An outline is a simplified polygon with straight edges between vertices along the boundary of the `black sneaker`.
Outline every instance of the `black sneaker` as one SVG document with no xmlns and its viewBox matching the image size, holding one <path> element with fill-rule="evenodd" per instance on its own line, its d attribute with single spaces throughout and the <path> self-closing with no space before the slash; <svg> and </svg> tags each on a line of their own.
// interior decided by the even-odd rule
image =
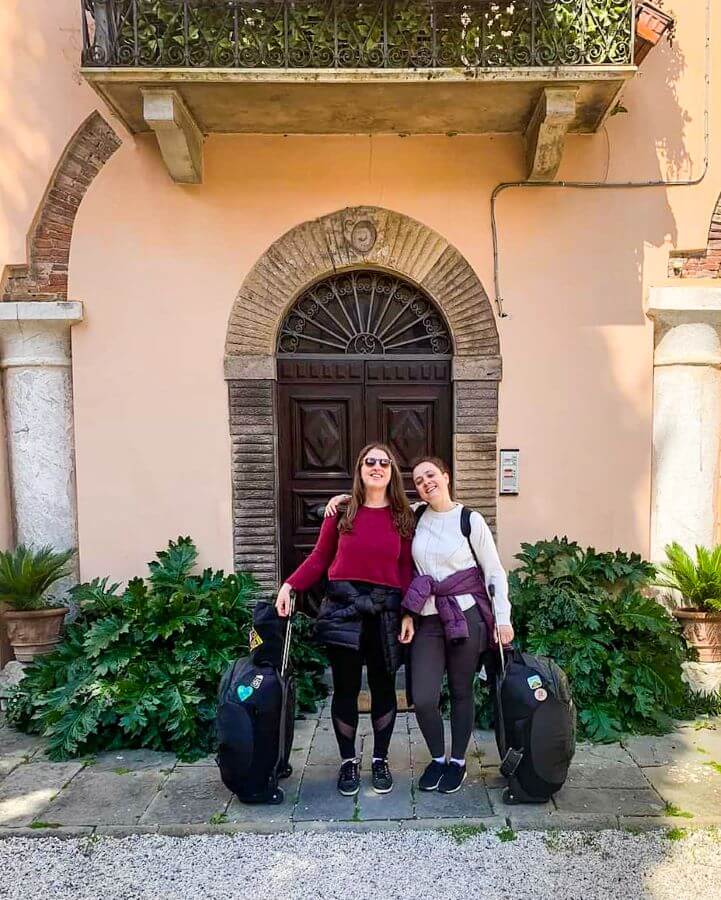
<svg viewBox="0 0 721 900">
<path fill-rule="evenodd" d="M 418 786 L 421 791 L 432 791 L 437 789 L 447 766 L 446 762 L 442 763 L 432 760 L 419 779 Z"/>
<path fill-rule="evenodd" d="M 339 773 L 337 785 L 338 791 L 345 796 L 353 796 L 358 793 L 360 785 L 360 769 L 358 759 L 353 759 L 342 763 Z"/>
<path fill-rule="evenodd" d="M 382 794 L 390 792 L 393 786 L 393 779 L 386 759 L 372 760 L 372 784 L 373 790 L 377 793 Z"/>
<path fill-rule="evenodd" d="M 466 765 L 460 765 L 452 762 L 447 765 L 438 785 L 438 791 L 441 793 L 453 793 L 459 790 L 466 777 L 467 773 Z"/>
</svg>

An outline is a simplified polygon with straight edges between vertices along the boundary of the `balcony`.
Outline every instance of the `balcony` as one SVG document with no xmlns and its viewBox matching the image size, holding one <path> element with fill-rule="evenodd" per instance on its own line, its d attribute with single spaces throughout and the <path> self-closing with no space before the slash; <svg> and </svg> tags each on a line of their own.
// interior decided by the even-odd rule
<svg viewBox="0 0 721 900">
<path fill-rule="evenodd" d="M 522 133 L 527 137 L 529 177 L 538 180 L 556 175 L 565 133 L 594 133 L 609 113 L 626 81 L 635 74 L 636 3 L 632 0 L 304 0 L 82 0 L 83 75 L 135 134 L 154 130 L 175 180 L 197 182 L 202 176 L 202 136 L 211 133 L 416 133 Z"/>
</svg>

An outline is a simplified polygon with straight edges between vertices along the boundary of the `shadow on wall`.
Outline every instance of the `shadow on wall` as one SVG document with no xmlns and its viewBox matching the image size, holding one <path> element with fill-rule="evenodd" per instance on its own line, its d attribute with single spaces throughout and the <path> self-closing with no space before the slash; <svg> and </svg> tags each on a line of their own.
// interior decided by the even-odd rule
<svg viewBox="0 0 721 900">
<path fill-rule="evenodd" d="M 521 477 L 535 489 L 526 493 L 522 507 L 514 498 L 499 498 L 499 522 L 505 562 L 510 565 L 521 541 L 533 541 L 561 534 L 601 549 L 622 548 L 649 554 L 653 367 L 653 327 L 644 314 L 644 288 L 651 281 L 666 277 L 666 253 L 655 251 L 677 243 L 677 224 L 668 193 L 688 188 L 651 187 L 609 190 L 512 190 L 498 203 L 504 302 L 510 318 L 500 322 L 504 372 L 500 402 L 502 446 L 535 446 L 534 454 L 521 454 Z M 681 49 L 665 45 L 647 63 L 636 81 L 627 89 L 623 102 L 629 113 L 613 117 L 608 124 L 608 157 L 601 156 L 598 180 L 643 181 L 696 177 L 703 168 L 702 142 L 694 129 L 694 151 L 689 150 L 687 130 L 691 122 L 703 122 L 703 80 L 696 95 L 698 114 L 681 107 L 677 84 L 688 67 Z M 589 179 L 588 145 L 583 138 L 571 139 L 561 179 Z M 526 220 L 528 233 L 504 234 L 503 219 Z M 528 282 L 543 286 L 536 298 Z M 522 348 L 536 347 L 528 359 Z"/>
</svg>

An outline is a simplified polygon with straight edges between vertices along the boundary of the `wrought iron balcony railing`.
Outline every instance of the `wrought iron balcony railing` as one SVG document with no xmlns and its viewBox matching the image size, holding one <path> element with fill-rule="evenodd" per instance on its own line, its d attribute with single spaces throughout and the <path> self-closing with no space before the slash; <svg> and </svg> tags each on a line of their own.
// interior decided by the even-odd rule
<svg viewBox="0 0 721 900">
<path fill-rule="evenodd" d="M 635 0 L 254 0 L 81 0 L 85 66 L 107 67 L 286 68 L 318 68 L 411 69 L 628 65 L 633 63 Z"/>
</svg>

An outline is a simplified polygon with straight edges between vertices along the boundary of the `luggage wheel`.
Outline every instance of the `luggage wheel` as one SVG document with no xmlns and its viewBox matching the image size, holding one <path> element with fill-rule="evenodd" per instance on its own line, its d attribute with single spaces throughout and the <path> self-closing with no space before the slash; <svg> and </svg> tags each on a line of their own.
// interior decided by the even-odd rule
<svg viewBox="0 0 721 900">
<path fill-rule="evenodd" d="M 502 801 L 507 805 L 515 805 L 539 803 L 540 804 L 548 802 L 548 798 L 534 798 L 527 795 L 522 798 L 516 796 L 512 791 L 510 787 L 506 787 L 503 791 L 502 796 Z"/>
<path fill-rule="evenodd" d="M 287 763 L 279 769 L 278 776 L 279 779 L 287 778 L 292 774 L 293 770 L 292 766 L 288 763 Z"/>
</svg>

